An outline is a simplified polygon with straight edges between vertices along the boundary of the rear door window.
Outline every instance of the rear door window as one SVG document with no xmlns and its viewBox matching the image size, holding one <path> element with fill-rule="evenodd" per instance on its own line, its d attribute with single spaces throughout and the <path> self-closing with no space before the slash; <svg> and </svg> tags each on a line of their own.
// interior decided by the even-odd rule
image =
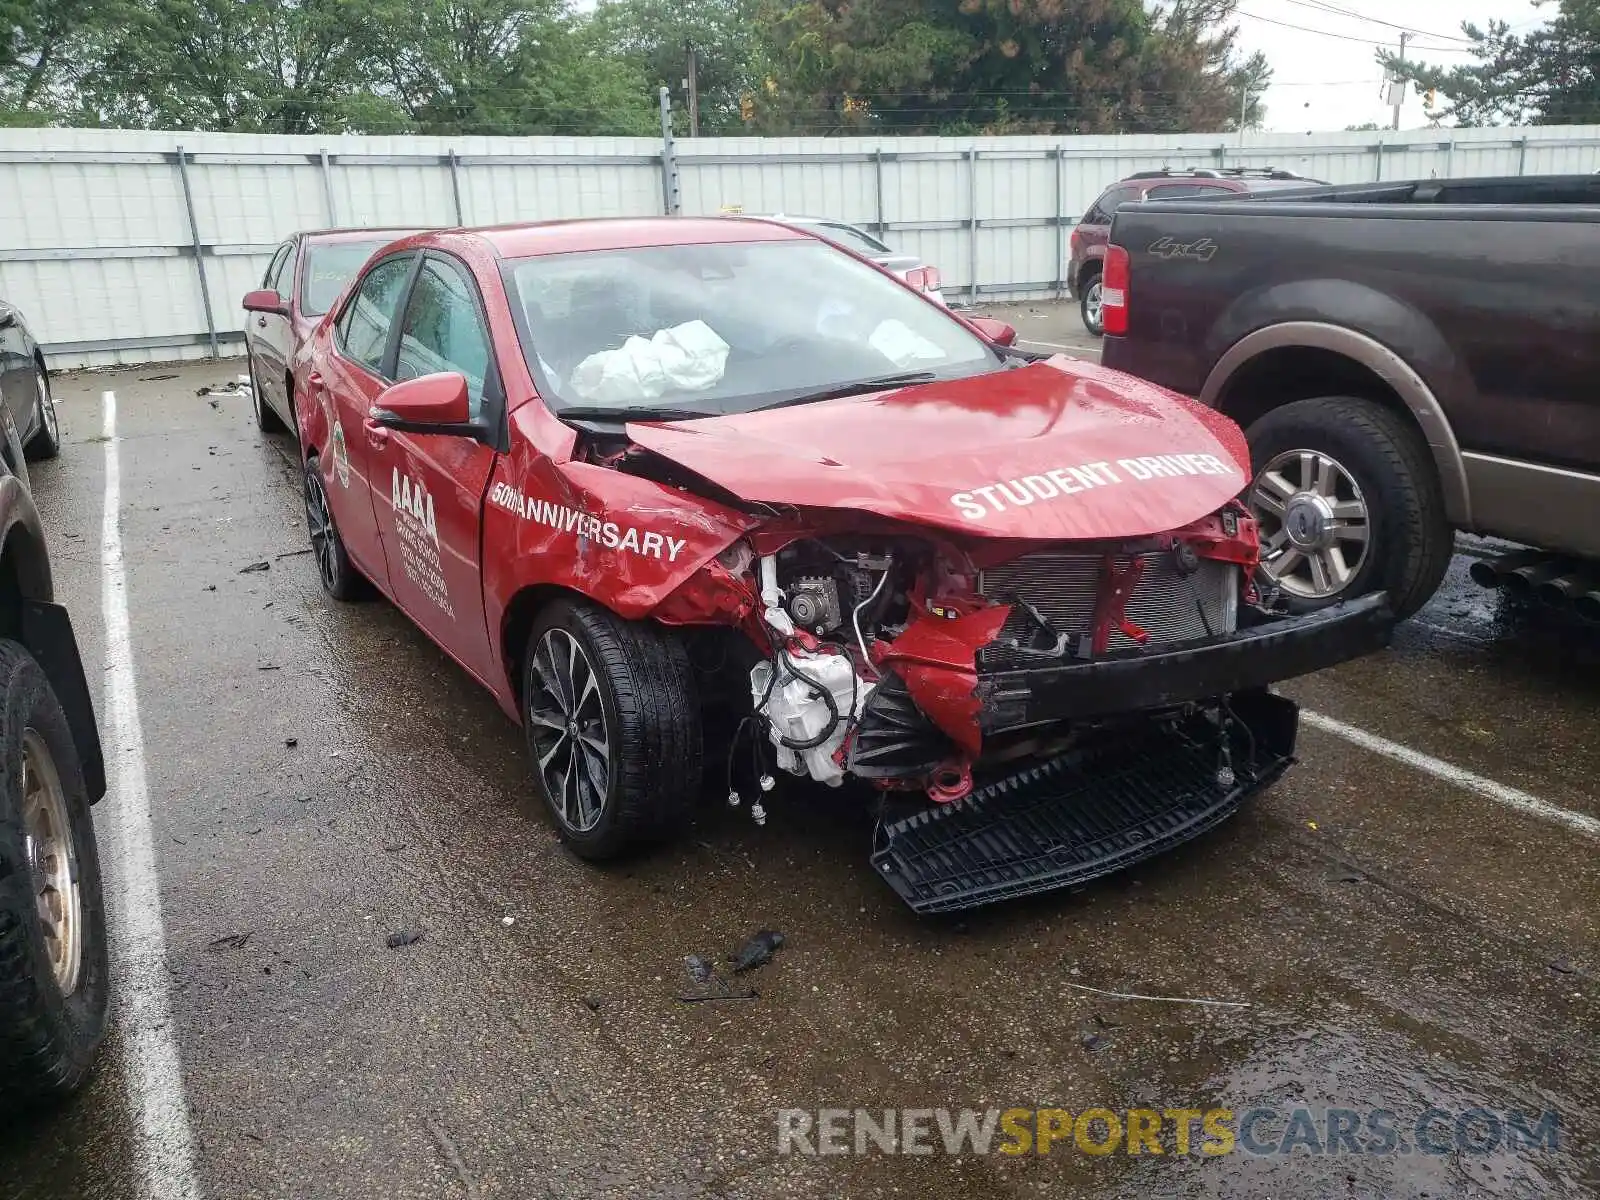
<svg viewBox="0 0 1600 1200">
<path fill-rule="evenodd" d="M 280 285 L 285 263 L 289 260 L 292 247 L 292 243 L 285 243 L 278 247 L 271 260 L 263 279 L 262 288 L 278 291 L 281 296 L 287 294 Z"/>
<path fill-rule="evenodd" d="M 1107 190 L 1085 218 L 1085 222 L 1092 224 L 1110 224 L 1118 207 L 1122 204 L 1139 199 L 1139 188 L 1132 186 L 1118 186 Z"/>
<path fill-rule="evenodd" d="M 375 375 L 384 376 L 384 363 L 397 310 L 415 261 L 415 255 L 409 254 L 383 260 L 367 273 L 339 319 L 337 344 L 343 354 Z"/>
<path fill-rule="evenodd" d="M 1146 194 L 1146 199 L 1157 200 L 1212 195 L 1228 191 L 1229 189 L 1201 183 L 1183 183 L 1179 184 L 1165 184 L 1154 187 Z"/>
</svg>

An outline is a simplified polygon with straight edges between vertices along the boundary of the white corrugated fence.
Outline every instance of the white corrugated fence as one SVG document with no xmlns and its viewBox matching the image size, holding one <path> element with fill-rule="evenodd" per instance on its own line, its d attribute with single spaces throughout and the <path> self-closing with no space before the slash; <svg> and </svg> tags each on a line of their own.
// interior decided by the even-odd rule
<svg viewBox="0 0 1600 1200">
<path fill-rule="evenodd" d="M 243 318 L 238 299 L 259 282 L 275 245 L 293 230 L 334 226 L 484 224 L 572 217 L 715 213 L 731 209 L 836 217 L 861 225 L 939 267 L 955 300 L 1030 297 L 1059 291 L 1070 226 L 1105 186 L 1138 170 L 1189 166 L 1278 167 L 1328 181 L 1593 172 L 1600 168 L 1600 126 L 1350 133 L 998 138 L 735 138 L 663 142 L 648 138 L 463 138 L 255 135 L 0 128 L 0 296 L 21 309 L 57 367 L 175 359 L 240 352 Z"/>
</svg>

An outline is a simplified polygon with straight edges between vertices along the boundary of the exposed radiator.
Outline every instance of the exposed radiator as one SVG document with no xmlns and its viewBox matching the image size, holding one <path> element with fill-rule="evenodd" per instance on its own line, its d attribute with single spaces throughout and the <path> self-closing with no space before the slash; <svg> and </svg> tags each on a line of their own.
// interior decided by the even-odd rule
<svg viewBox="0 0 1600 1200">
<path fill-rule="evenodd" d="M 1193 641 L 1237 629 L 1239 585 L 1236 565 L 1201 559 L 1198 571 L 1188 577 L 1180 573 L 1171 553 L 1163 551 L 1138 555 L 1144 562 L 1143 572 L 1125 607 L 1128 619 L 1150 635 L 1146 647 Z M 1102 556 L 1037 553 L 985 571 L 979 577 L 979 593 L 998 602 L 1015 596 L 1033 605 L 1059 633 L 1078 636 L 1092 635 L 1102 567 Z M 1044 650 L 1055 644 L 1023 610 L 1013 610 L 999 636 Z M 991 646 L 979 652 L 978 666 L 992 670 L 1040 664 L 1040 660 L 1005 647 Z M 1114 629 L 1108 643 L 1108 653 L 1138 648 L 1138 643 Z M 1135 556 L 1117 556 L 1118 567 L 1126 567 Z"/>
</svg>

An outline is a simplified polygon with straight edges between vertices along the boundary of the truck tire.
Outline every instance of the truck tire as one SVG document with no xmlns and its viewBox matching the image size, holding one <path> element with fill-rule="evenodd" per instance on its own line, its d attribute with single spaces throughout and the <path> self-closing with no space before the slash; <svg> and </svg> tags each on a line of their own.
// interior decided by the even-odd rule
<svg viewBox="0 0 1600 1200">
<path fill-rule="evenodd" d="M 47 372 L 36 364 L 34 368 L 38 422 L 36 431 L 24 447 L 24 456 L 29 461 L 42 461 L 56 458 L 60 450 L 59 420 L 54 404 Z"/>
<path fill-rule="evenodd" d="M 584 602 L 561 600 L 550 604 L 536 620 L 524 651 L 522 713 L 537 788 L 565 843 L 582 858 L 601 861 L 672 833 L 686 818 L 701 786 L 703 744 L 699 700 L 689 656 L 681 640 L 654 624 L 627 621 Z"/>
<path fill-rule="evenodd" d="M 0 639 L 0 1113 L 69 1096 L 87 1079 L 106 1030 L 110 996 L 106 919 L 94 827 L 81 766 L 67 720 L 41 668 L 21 644 Z"/>
<path fill-rule="evenodd" d="M 308 455 L 303 471 L 303 490 L 313 556 L 324 590 L 335 599 L 348 602 L 362 598 L 366 595 L 367 582 L 349 558 L 338 531 L 321 476 L 318 455 Z"/>
<path fill-rule="evenodd" d="M 1104 333 L 1102 309 L 1102 275 L 1097 270 L 1083 277 L 1080 288 L 1080 313 L 1085 330 L 1094 337 L 1102 337 Z"/>
<path fill-rule="evenodd" d="M 1433 461 L 1419 433 L 1404 418 L 1368 399 L 1334 396 L 1296 401 L 1269 412 L 1246 430 L 1255 474 L 1245 497 L 1261 528 L 1264 567 L 1277 580 L 1291 611 L 1307 612 L 1384 589 L 1399 617 L 1413 615 L 1434 594 L 1448 565 L 1454 543 Z"/>
</svg>

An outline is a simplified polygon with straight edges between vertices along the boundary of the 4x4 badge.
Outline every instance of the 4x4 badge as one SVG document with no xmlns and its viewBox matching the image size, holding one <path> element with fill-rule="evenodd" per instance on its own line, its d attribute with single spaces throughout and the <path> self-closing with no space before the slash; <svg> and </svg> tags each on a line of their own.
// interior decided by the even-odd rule
<svg viewBox="0 0 1600 1200">
<path fill-rule="evenodd" d="M 1216 243 L 1206 236 L 1187 243 L 1177 242 L 1169 236 L 1164 236 L 1149 246 L 1148 253 L 1155 257 L 1165 259 L 1189 259 L 1201 262 L 1209 262 L 1215 255 L 1219 248 Z"/>
</svg>

